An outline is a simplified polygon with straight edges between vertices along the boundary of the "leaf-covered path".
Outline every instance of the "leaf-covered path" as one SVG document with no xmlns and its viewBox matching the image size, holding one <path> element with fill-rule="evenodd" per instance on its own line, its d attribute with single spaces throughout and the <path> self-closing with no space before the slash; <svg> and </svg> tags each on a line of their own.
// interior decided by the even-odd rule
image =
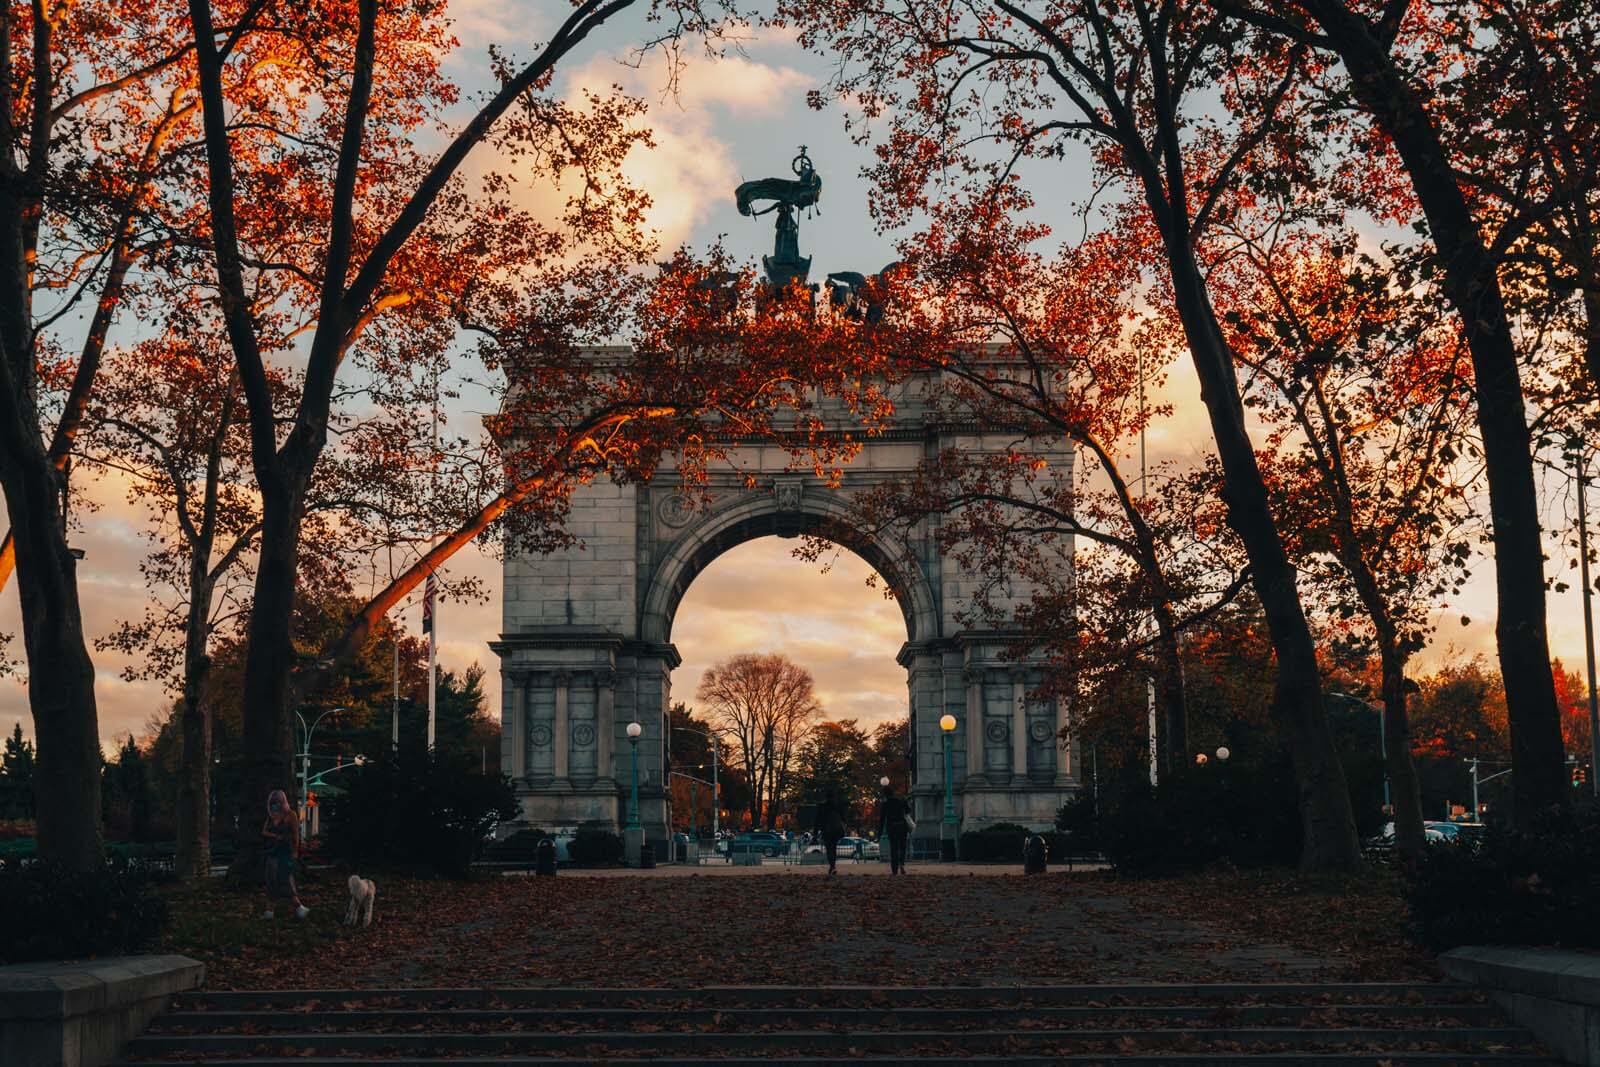
<svg viewBox="0 0 1600 1067">
<path fill-rule="evenodd" d="M 751 984 L 829 984 L 1072 983 L 1433 977 L 1429 962 L 1400 941 L 1398 902 L 1379 885 L 1344 886 L 1340 895 L 1296 883 L 1291 875 L 1230 875 L 1127 884 L 1102 874 L 1051 874 L 1032 878 L 1010 873 L 829 878 L 814 869 L 747 877 L 705 876 L 650 877 L 564 873 L 554 879 L 507 877 L 459 884 L 380 876 L 375 925 L 352 931 L 337 924 L 344 910 L 343 883 L 331 873 L 303 887 L 314 916 L 306 922 L 259 919 L 260 897 L 214 885 L 174 894 L 174 919 L 163 947 L 205 960 L 210 989 L 522 986 L 691 986 Z"/>
</svg>

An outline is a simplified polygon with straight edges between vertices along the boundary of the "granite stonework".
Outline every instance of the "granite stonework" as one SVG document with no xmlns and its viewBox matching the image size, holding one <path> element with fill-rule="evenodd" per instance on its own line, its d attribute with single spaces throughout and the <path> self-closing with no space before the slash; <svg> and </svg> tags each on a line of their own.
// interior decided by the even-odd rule
<svg viewBox="0 0 1600 1067">
<path fill-rule="evenodd" d="M 895 427 L 868 439 L 837 485 L 791 467 L 792 456 L 777 444 L 749 443 L 711 470 L 708 484 L 688 492 L 667 473 L 649 485 L 620 485 L 604 480 L 581 487 L 573 496 L 568 529 L 581 543 L 547 555 L 507 553 L 504 565 L 503 633 L 491 646 L 500 658 L 503 686 L 502 768 L 514 780 L 524 826 L 595 825 L 616 829 L 625 821 L 631 764 L 626 724 L 639 721 L 638 762 L 640 806 L 645 835 L 665 855 L 668 795 L 663 785 L 672 672 L 681 660 L 670 638 L 678 605 L 695 576 L 726 550 L 761 536 L 823 535 L 859 554 L 889 582 L 905 617 L 908 637 L 897 658 L 908 674 L 908 709 L 913 723 L 912 798 L 921 836 L 938 837 L 945 792 L 941 715 L 954 715 L 953 783 L 962 830 L 1008 821 L 1043 828 L 1080 785 L 1076 750 L 1056 740 L 1068 723 L 1068 708 L 1028 696 L 1040 681 L 1039 667 L 1006 657 L 1014 638 L 1003 629 L 975 629 L 959 621 L 982 580 L 936 549 L 936 520 L 923 521 L 907 536 L 860 528 L 852 498 L 951 448 L 972 454 L 1003 451 L 1017 440 L 1016 432 L 983 432 L 933 419 L 921 399 L 929 381 L 922 378 L 897 387 Z M 1062 478 L 1072 478 L 1073 454 L 1063 442 L 1047 451 Z M 1032 592 L 1025 582 L 1015 581 L 1002 608 L 1011 611 Z M 849 414 L 836 409 L 831 415 L 843 426 Z M 1070 543 L 1063 542 L 1062 559 L 1071 560 Z"/>
<path fill-rule="evenodd" d="M 1445 952 L 1438 958 L 1442 971 L 1452 979 L 1484 988 L 1493 1000 L 1508 1016 L 1534 1033 L 1545 1046 L 1568 1063 L 1600 1067 L 1600 953 L 1506 946 L 1467 946 Z"/>
<path fill-rule="evenodd" d="M 198 987 L 204 978 L 203 964 L 180 955 L 112 957 L 79 961 L 30 963 L 0 966 L 0 1064 L 17 1067 L 97 1067 L 117 1059 L 127 1041 L 142 1031 L 152 1018 L 166 1008 L 173 994 Z"/>
</svg>

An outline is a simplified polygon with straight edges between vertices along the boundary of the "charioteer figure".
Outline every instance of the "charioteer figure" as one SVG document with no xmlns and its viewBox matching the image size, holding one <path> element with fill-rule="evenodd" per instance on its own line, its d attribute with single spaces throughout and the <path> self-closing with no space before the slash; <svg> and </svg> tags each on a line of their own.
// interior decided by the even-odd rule
<svg viewBox="0 0 1600 1067">
<path fill-rule="evenodd" d="M 736 188 L 736 203 L 741 215 L 756 217 L 777 211 L 774 254 L 762 258 L 768 281 L 773 288 L 780 289 L 794 282 L 806 284 L 812 259 L 800 256 L 798 245 L 798 225 L 794 209 L 812 207 L 819 202 L 822 182 L 807 154 L 806 146 L 802 146 L 791 164 L 796 179 L 768 178 L 744 182 Z M 756 209 L 756 201 L 773 201 L 768 207 Z"/>
</svg>

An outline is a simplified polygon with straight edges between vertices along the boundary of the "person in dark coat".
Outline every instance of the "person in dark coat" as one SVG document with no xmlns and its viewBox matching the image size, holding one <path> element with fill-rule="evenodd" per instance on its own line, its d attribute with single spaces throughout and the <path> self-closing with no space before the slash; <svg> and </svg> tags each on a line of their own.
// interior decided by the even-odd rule
<svg viewBox="0 0 1600 1067">
<path fill-rule="evenodd" d="M 817 837 L 823 844 L 828 864 L 828 872 L 831 876 L 836 874 L 838 844 L 845 834 L 845 812 L 835 790 L 829 788 L 822 803 L 816 807 L 814 829 Z"/>
<path fill-rule="evenodd" d="M 908 822 L 911 812 L 908 802 L 894 793 L 892 787 L 885 786 L 880 802 L 879 812 L 883 835 L 888 839 L 890 854 L 891 874 L 904 874 L 907 844 L 911 827 Z"/>
</svg>

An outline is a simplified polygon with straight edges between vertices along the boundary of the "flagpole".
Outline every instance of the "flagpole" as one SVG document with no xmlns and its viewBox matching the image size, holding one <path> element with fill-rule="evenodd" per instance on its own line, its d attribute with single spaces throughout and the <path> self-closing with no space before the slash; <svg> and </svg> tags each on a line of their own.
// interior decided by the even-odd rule
<svg viewBox="0 0 1600 1067">
<path fill-rule="evenodd" d="M 393 679 L 391 740 L 392 750 L 397 753 L 399 743 L 399 628 L 397 625 L 394 630 L 393 653 Z"/>
<path fill-rule="evenodd" d="M 426 584 L 426 616 L 428 621 L 429 647 L 427 739 L 427 750 L 431 754 L 435 748 L 437 668 L 437 619 L 436 586 L 434 572 L 430 569 Z M 432 433 L 432 470 L 430 490 L 430 503 L 437 508 L 437 479 L 439 460 L 439 389 L 437 365 L 435 364 L 433 390 Z"/>
<path fill-rule="evenodd" d="M 433 582 L 431 574 L 428 583 L 430 591 L 430 607 L 434 608 L 432 622 L 429 628 L 429 663 L 428 667 L 429 679 L 427 733 L 427 747 L 430 753 L 434 750 L 435 742 L 437 661 L 436 656 L 437 649 L 436 632 L 437 628 L 436 607 L 433 602 Z"/>
</svg>

